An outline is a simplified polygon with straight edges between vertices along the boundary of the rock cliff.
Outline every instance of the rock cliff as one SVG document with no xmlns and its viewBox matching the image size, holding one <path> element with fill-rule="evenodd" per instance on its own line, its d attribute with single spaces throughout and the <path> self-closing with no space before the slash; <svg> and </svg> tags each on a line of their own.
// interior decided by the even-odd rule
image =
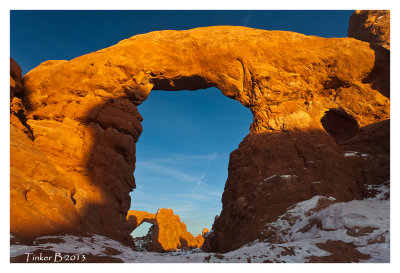
<svg viewBox="0 0 400 273">
<path fill-rule="evenodd" d="M 18 238 L 32 239 L 38 236 L 66 232 L 91 232 L 133 245 L 126 217 L 130 206 L 130 192 L 136 187 L 133 174 L 135 167 L 135 145 L 142 131 L 140 115 L 136 106 L 148 97 L 151 90 L 179 91 L 217 87 L 224 95 L 237 100 L 250 109 L 254 117 L 249 134 L 230 156 L 228 177 L 222 199 L 223 208 L 204 244 L 204 250 L 223 252 L 234 249 L 257 238 L 273 238 L 273 233 L 265 232 L 265 225 L 274 220 L 290 206 L 315 195 L 328 193 L 339 201 L 358 199 L 368 195 L 364 185 L 382 183 L 389 178 L 389 120 L 390 114 L 389 49 L 351 38 L 323 38 L 284 31 L 271 31 L 231 26 L 214 26 L 181 31 L 160 31 L 134 36 L 115 45 L 68 61 L 46 61 L 24 76 L 22 90 L 10 81 L 11 94 L 19 94 L 11 104 L 11 129 L 11 233 Z M 20 82 L 13 69 L 12 80 Z M 13 121 L 21 123 L 18 128 Z"/>
</svg>

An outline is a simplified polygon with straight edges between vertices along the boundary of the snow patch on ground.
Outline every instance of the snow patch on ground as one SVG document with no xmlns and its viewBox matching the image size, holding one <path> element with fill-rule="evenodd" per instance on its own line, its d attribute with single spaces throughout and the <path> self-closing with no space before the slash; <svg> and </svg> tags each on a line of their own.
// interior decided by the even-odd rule
<svg viewBox="0 0 400 273">
<path fill-rule="evenodd" d="M 334 203 L 334 197 L 315 196 L 308 200 L 298 203 L 281 216 L 273 223 L 267 225 L 265 230 L 274 230 L 279 237 L 265 242 L 257 240 L 238 249 L 224 254 L 210 253 L 203 252 L 199 249 L 187 250 L 165 253 L 159 253 L 143 251 L 135 251 L 110 238 L 94 234 L 88 237 L 80 237 L 71 235 L 57 236 L 46 236 L 38 238 L 32 245 L 11 244 L 10 256 L 14 257 L 38 250 L 51 250 L 61 253 L 67 253 L 106 256 L 111 256 L 125 262 L 144 263 L 202 263 L 206 262 L 217 263 L 278 262 L 307 262 L 311 256 L 328 256 L 332 254 L 318 248 L 317 244 L 332 240 L 338 240 L 348 243 L 352 243 L 358 251 L 371 256 L 368 260 L 361 260 L 361 262 L 390 262 L 390 236 L 389 207 L 390 199 L 386 199 L 389 193 L 389 187 L 385 185 L 379 186 L 369 186 L 368 189 L 379 192 L 375 197 L 362 200 L 355 200 L 348 202 Z M 110 248 L 115 250 L 110 253 Z"/>
<path fill-rule="evenodd" d="M 363 157 L 367 157 L 370 155 L 366 153 L 362 153 L 354 151 L 347 151 L 344 153 L 344 157 L 359 156 Z"/>
<path fill-rule="evenodd" d="M 327 207 L 316 212 L 313 211 L 323 199 L 334 200 L 332 197 L 316 196 L 308 200 L 299 203 L 293 208 L 289 210 L 275 222 L 268 225 L 267 228 L 275 230 L 279 235 L 279 239 L 284 243 L 279 246 L 291 247 L 295 249 L 296 255 L 305 258 L 312 256 L 325 256 L 330 254 L 323 251 L 317 251 L 311 246 L 316 246 L 317 243 L 323 243 L 329 240 L 338 240 L 355 245 L 357 250 L 362 253 L 371 255 L 371 258 L 364 262 L 390 262 L 390 220 L 389 216 L 390 208 L 390 199 L 383 199 L 389 192 L 389 188 L 384 185 L 370 187 L 378 191 L 378 194 L 373 198 L 332 204 Z M 311 249 L 311 253 L 303 253 Z"/>
</svg>

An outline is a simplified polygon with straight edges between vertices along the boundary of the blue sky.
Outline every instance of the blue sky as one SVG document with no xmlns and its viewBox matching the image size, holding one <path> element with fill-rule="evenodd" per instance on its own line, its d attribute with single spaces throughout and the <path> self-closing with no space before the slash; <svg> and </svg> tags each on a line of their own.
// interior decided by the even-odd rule
<svg viewBox="0 0 400 273">
<path fill-rule="evenodd" d="M 247 135 L 252 119 L 252 113 L 237 101 L 227 98 L 217 88 L 210 88 L 205 90 L 172 92 L 158 91 L 152 91 L 148 99 L 138 108 L 144 119 L 142 124 L 144 129 L 137 146 L 137 159 L 135 175 L 137 188 L 132 195 L 132 208 L 138 210 L 145 210 L 154 213 L 160 207 L 172 208 L 186 224 L 189 230 L 196 235 L 200 233 L 203 227 L 210 229 L 215 215 L 219 214 L 222 207 L 221 198 L 227 176 L 227 169 L 230 152 L 237 148 L 241 140 Z M 146 226 L 137 230 L 134 234 L 143 235 Z"/>
<path fill-rule="evenodd" d="M 205 227 L 210 229 L 215 215 L 219 214 L 221 209 L 221 197 L 227 176 L 229 153 L 238 147 L 239 143 L 248 132 L 252 119 L 251 112 L 238 102 L 225 97 L 215 87 L 205 90 L 172 92 L 152 91 L 147 101 L 138 107 L 144 118 L 143 125 L 144 131 L 137 144 L 137 168 L 135 172 L 137 188 L 132 194 L 132 209 L 143 210 L 154 213 L 160 207 L 172 208 L 188 226 L 189 231 L 196 235 Z M 131 36 L 152 31 L 170 29 L 182 30 L 196 27 L 218 25 L 238 25 L 269 30 L 286 30 L 323 37 L 347 37 L 348 21 L 352 11 L 348 10 L 334 11 L 197 11 L 10 11 L 10 54 L 20 65 L 24 74 L 44 61 L 49 60 L 71 59 L 112 45 Z M 140 236 L 144 234 L 146 228 L 144 227 L 133 234 Z"/>
</svg>

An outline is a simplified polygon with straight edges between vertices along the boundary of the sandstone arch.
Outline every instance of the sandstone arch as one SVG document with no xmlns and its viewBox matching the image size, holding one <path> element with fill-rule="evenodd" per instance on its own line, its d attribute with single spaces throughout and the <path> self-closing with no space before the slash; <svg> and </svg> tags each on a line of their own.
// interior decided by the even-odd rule
<svg viewBox="0 0 400 273">
<path fill-rule="evenodd" d="M 156 215 L 154 214 L 143 211 L 131 210 L 129 210 L 127 214 L 127 220 L 129 228 L 129 232 L 131 233 L 143 223 L 145 222 L 154 225 L 155 223 L 155 219 Z"/>
<path fill-rule="evenodd" d="M 173 251 L 179 249 L 200 248 L 204 241 L 204 236 L 199 234 L 199 235 L 195 237 L 190 233 L 187 230 L 185 223 L 181 222 L 179 216 L 173 213 L 172 209 L 159 208 L 156 214 L 148 213 L 144 211 L 140 211 L 132 210 L 128 211 L 127 217 L 128 225 L 131 230 L 131 232 L 145 222 L 152 224 L 147 235 L 145 237 L 145 244 L 143 247 L 151 251 L 163 252 L 166 251 Z"/>
<path fill-rule="evenodd" d="M 250 128 L 251 132 L 231 156 L 227 183 L 223 198 L 224 206 L 211 234 L 207 235 L 208 249 L 227 251 L 260 236 L 260 227 L 273 218 L 274 213 L 266 217 L 261 217 L 263 208 L 257 208 L 254 197 L 257 192 L 265 192 L 264 186 L 254 185 L 275 172 L 271 149 L 278 149 L 283 140 L 288 143 L 286 152 L 297 154 L 294 160 L 279 158 L 282 170 L 302 166 L 316 154 L 310 156 L 307 151 L 312 150 L 310 140 L 330 147 L 322 152 L 338 157 L 341 147 L 335 145 L 325 132 L 320 121 L 327 110 L 340 107 L 355 118 L 361 127 L 389 118 L 389 99 L 370 86 L 372 82 L 389 80 L 375 71 L 378 56 L 368 43 L 349 38 L 322 38 L 289 32 L 260 30 L 242 27 L 220 26 L 180 31 L 161 31 L 135 36 L 110 47 L 67 61 L 47 61 L 28 73 L 23 79 L 24 93 L 22 100 L 27 110 L 27 123 L 32 131 L 34 140 L 29 142 L 42 152 L 46 161 L 53 167 L 56 179 L 49 181 L 42 177 L 27 176 L 42 192 L 31 192 L 30 197 L 23 199 L 24 184 L 15 174 L 23 171 L 23 166 L 17 165 L 12 170 L 12 190 L 15 184 L 15 199 L 20 207 L 11 205 L 11 233 L 27 238 L 64 231 L 86 231 L 102 234 L 121 241 L 132 243 L 126 218 L 130 203 L 129 192 L 136 187 L 133 175 L 135 160 L 135 145 L 140 135 L 142 118 L 136 107 L 147 98 L 152 89 L 169 90 L 194 90 L 215 86 L 226 96 L 238 100 L 252 111 L 254 118 Z M 66 225 L 43 227 L 42 221 L 49 219 L 38 201 L 41 195 L 50 196 L 47 205 L 57 204 L 58 209 L 51 213 L 54 223 L 66 222 Z M 354 182 L 346 191 L 338 194 L 338 200 L 358 198 L 362 195 Z M 321 188 L 307 183 L 308 194 L 332 190 L 332 185 Z M 270 203 L 282 209 L 294 202 L 286 199 L 277 206 L 277 199 Z M 297 189 L 299 184 L 294 177 L 286 189 Z M 254 228 L 249 225 L 255 215 L 261 216 Z M 55 194 L 51 189 L 44 187 L 45 182 L 61 192 Z M 265 145 L 266 140 L 276 144 L 273 148 Z M 255 155 L 251 160 L 241 160 L 246 156 Z M 267 168 L 263 167 L 260 162 L 269 162 Z M 38 212 L 30 215 L 23 210 Z M 33 236 L 28 227 L 37 231 Z M 253 212 L 243 216 L 246 210 Z"/>
</svg>

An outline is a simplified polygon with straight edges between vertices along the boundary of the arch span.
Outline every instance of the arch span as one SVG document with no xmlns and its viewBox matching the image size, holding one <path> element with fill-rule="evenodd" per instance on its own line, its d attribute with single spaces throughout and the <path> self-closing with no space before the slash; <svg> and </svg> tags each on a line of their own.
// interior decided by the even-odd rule
<svg viewBox="0 0 400 273">
<path fill-rule="evenodd" d="M 129 210 L 127 214 L 127 224 L 128 222 L 129 232 L 131 233 L 143 223 L 148 223 L 153 225 L 156 223 L 155 220 L 156 214 L 149 213 L 144 211 L 130 210 Z"/>
<path fill-rule="evenodd" d="M 28 111 L 27 122 L 34 135 L 34 145 L 43 152 L 65 182 L 50 181 L 63 192 L 60 197 L 48 202 L 68 203 L 68 210 L 72 206 L 80 216 L 80 220 L 72 219 L 75 231 L 96 232 L 124 242 L 131 242 L 126 216 L 130 203 L 129 192 L 135 188 L 135 180 L 132 174 L 135 168 L 135 144 L 142 130 L 141 124 L 142 118 L 136 107 L 147 98 L 152 89 L 173 90 L 193 90 L 213 86 L 219 88 L 224 95 L 237 100 L 252 111 L 251 135 L 312 130 L 323 131 L 320 120 L 327 109 L 340 107 L 350 114 L 363 126 L 389 117 L 389 100 L 371 87 L 370 82 L 376 80 L 371 72 L 378 57 L 367 43 L 348 38 L 336 38 L 328 39 L 282 31 L 268 31 L 234 26 L 215 26 L 182 31 L 162 31 L 134 36 L 115 45 L 68 61 L 47 61 L 31 71 L 24 78 L 24 92 L 23 102 Z M 228 211 L 236 206 L 245 206 L 250 203 L 244 198 L 234 206 L 230 197 L 239 197 L 240 190 L 231 190 L 231 182 L 226 185 L 223 201 L 224 207 L 218 222 L 226 227 L 233 216 Z M 31 223 L 41 230 L 41 222 L 31 219 L 29 215 L 21 214 L 26 221 L 17 221 L 19 214 L 12 218 L 12 232 L 29 237 L 27 223 Z M 242 228 L 242 233 L 234 244 L 220 247 L 215 243 L 213 248 L 227 251 L 255 237 L 256 233 Z M 39 210 L 40 204 L 21 199 L 21 207 Z M 235 237 L 235 231 L 231 230 L 225 239 L 208 237 L 215 242 Z M 29 197 L 54 194 L 49 190 L 38 193 L 31 191 Z M 232 171 L 238 166 L 230 163 L 228 180 L 232 178 Z M 243 182 L 249 176 L 243 168 Z M 44 234 L 59 232 L 44 229 Z M 218 237 L 224 236 L 220 229 Z M 61 209 L 54 214 L 63 214 Z"/>
</svg>

